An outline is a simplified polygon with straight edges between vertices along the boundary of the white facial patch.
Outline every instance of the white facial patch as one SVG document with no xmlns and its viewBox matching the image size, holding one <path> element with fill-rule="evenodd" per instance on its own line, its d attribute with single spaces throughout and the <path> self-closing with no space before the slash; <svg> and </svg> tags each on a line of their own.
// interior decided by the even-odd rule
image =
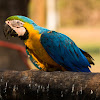
<svg viewBox="0 0 100 100">
<path fill-rule="evenodd" d="M 19 36 L 23 36 L 25 34 L 26 30 L 23 26 L 24 24 L 24 22 L 17 20 L 9 20 L 4 22 L 9 25 L 18 35 Z"/>
</svg>

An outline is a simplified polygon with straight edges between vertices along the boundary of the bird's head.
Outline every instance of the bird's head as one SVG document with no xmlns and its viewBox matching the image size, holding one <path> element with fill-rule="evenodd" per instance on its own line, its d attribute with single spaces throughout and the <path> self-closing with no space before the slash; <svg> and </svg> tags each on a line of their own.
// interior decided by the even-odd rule
<svg viewBox="0 0 100 100">
<path fill-rule="evenodd" d="M 4 29 L 4 33 L 7 38 L 9 35 L 13 37 L 19 37 L 24 40 L 26 40 L 28 37 L 29 32 L 28 31 L 32 29 L 30 28 L 35 26 L 33 25 L 36 25 L 32 20 L 24 16 L 16 15 L 14 16 L 8 17 L 6 21 L 5 22 Z"/>
</svg>

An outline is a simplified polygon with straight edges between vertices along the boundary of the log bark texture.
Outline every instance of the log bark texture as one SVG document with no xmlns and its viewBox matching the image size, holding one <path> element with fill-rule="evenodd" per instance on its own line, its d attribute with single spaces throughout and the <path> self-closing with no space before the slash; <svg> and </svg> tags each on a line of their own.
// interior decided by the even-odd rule
<svg viewBox="0 0 100 100">
<path fill-rule="evenodd" d="M 38 71 L 30 70 L 28 71 L 12 71 L 0 72 L 0 100 L 37 100 L 100 100 L 100 73 L 91 73 L 67 72 L 68 71 L 62 72 L 57 71 L 55 72 L 50 72 Z"/>
</svg>

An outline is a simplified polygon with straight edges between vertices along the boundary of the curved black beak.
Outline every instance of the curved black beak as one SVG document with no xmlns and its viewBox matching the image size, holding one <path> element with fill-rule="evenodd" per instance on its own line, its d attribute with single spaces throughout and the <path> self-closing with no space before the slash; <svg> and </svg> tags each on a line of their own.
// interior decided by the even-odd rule
<svg viewBox="0 0 100 100">
<path fill-rule="evenodd" d="M 3 31 L 6 38 L 8 39 L 9 34 L 11 36 L 17 37 L 19 35 L 17 34 L 16 33 L 9 25 L 5 23 L 4 26 Z"/>
</svg>

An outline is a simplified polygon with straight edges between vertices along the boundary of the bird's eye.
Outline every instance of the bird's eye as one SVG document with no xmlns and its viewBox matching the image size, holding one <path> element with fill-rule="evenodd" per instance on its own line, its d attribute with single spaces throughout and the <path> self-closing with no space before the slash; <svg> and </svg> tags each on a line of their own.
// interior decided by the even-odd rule
<svg viewBox="0 0 100 100">
<path fill-rule="evenodd" d="M 9 20 L 7 23 L 9 24 Z"/>
<path fill-rule="evenodd" d="M 15 28 L 19 28 L 21 27 L 17 27 Z"/>
<path fill-rule="evenodd" d="M 18 20 L 17 23 L 18 24 L 19 24 Z"/>
</svg>

